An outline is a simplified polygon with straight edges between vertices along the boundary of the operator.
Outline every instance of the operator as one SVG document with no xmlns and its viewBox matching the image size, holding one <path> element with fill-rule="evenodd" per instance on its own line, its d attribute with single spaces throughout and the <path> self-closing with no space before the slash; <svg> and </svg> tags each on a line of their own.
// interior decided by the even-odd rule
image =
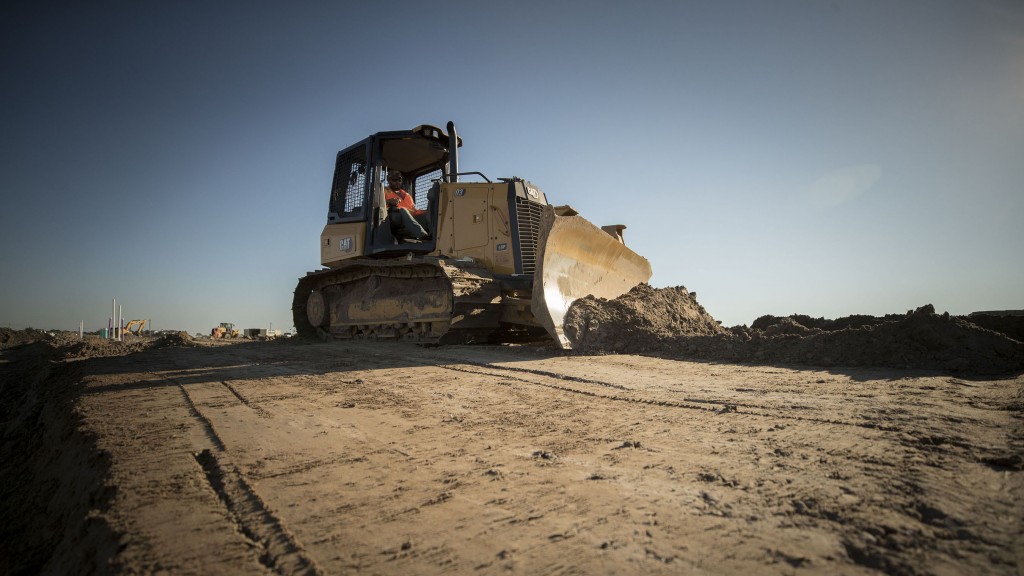
<svg viewBox="0 0 1024 576">
<path fill-rule="evenodd" d="M 410 237 L 417 239 L 421 239 L 428 235 L 426 231 L 415 216 L 425 215 L 426 210 L 418 210 L 415 206 L 412 196 L 402 189 L 403 177 L 399 170 L 391 170 L 388 174 L 388 185 L 384 187 L 385 200 L 390 212 L 392 210 L 398 211 L 402 221 L 403 227 Z"/>
</svg>

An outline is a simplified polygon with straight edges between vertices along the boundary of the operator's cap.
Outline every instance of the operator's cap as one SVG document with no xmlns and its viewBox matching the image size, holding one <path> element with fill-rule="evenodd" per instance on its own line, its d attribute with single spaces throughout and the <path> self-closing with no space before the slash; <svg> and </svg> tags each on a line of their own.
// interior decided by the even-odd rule
<svg viewBox="0 0 1024 576">
<path fill-rule="evenodd" d="M 388 178 L 389 180 L 395 178 L 399 179 L 403 179 L 403 176 L 400 170 L 390 170 L 388 173 Z"/>
</svg>

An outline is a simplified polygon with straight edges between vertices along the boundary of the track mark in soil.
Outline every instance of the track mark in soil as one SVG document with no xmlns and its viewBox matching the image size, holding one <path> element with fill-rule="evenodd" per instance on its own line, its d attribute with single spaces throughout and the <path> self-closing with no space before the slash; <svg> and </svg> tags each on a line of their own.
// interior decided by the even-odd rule
<svg viewBox="0 0 1024 576">
<path fill-rule="evenodd" d="M 225 445 L 214 429 L 212 424 L 199 410 L 189 395 L 184 385 L 177 384 L 188 407 L 190 415 L 199 420 L 203 427 L 205 433 L 208 438 L 219 451 L 225 451 Z"/>
<path fill-rule="evenodd" d="M 207 448 L 193 455 L 210 486 L 227 509 L 229 516 L 258 552 L 260 563 L 278 574 L 319 575 L 323 573 L 314 561 L 307 556 L 303 548 L 270 510 L 234 467 L 224 463 Z"/>
<path fill-rule="evenodd" d="M 847 426 L 895 432 L 901 432 L 902 428 L 892 425 L 882 424 L 875 422 L 857 422 L 780 413 L 765 412 L 766 408 L 752 404 L 739 404 L 734 401 L 686 398 L 682 400 L 670 400 L 608 394 L 579 389 L 564 385 L 540 382 L 516 376 L 499 376 L 502 378 L 536 386 L 612 401 L 617 401 L 673 408 L 678 408 L 723 414 L 739 414 L 767 418 L 814 422 L 833 425 Z M 482 376 L 500 377 L 496 374 L 452 365 L 437 365 L 438 368 Z M 481 365 L 467 364 L 469 366 L 479 367 L 501 372 L 528 372 L 538 376 L 537 372 L 488 364 Z M 581 379 L 576 379 L 556 374 L 544 377 L 560 380 L 567 380 L 610 387 L 617 387 L 617 385 Z"/>
<path fill-rule="evenodd" d="M 481 368 L 495 369 L 510 372 L 524 373 L 567 381 L 588 384 L 626 391 L 632 390 L 625 386 L 601 381 L 536 369 L 529 369 L 517 367 L 505 366 L 499 366 L 487 363 L 459 360 L 460 363 Z"/>
<path fill-rule="evenodd" d="M 243 405 L 257 412 L 260 417 L 267 418 L 272 417 L 272 414 L 243 396 L 236 388 L 226 381 L 220 381 Z"/>
<path fill-rule="evenodd" d="M 310 461 L 299 463 L 273 472 L 258 474 L 250 474 L 250 477 L 254 477 L 259 480 L 283 477 L 310 471 L 320 467 L 342 465 L 348 465 L 368 462 L 367 456 L 357 456 L 355 457 L 345 456 L 343 457 L 315 459 Z"/>
</svg>

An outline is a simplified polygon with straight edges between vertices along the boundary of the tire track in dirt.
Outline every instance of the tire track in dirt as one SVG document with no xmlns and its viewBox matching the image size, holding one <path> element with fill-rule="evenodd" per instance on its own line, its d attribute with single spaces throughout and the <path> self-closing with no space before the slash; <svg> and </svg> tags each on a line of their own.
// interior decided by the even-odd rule
<svg viewBox="0 0 1024 576">
<path fill-rule="evenodd" d="M 193 455 L 209 485 L 215 492 L 239 530 L 257 550 L 260 563 L 279 574 L 323 575 L 315 562 L 307 556 L 303 548 L 277 517 L 269 509 L 260 497 L 245 480 L 242 474 L 221 455 L 216 455 L 207 448 Z"/>
<path fill-rule="evenodd" d="M 184 383 L 175 383 L 182 393 L 190 414 L 200 422 L 206 436 L 213 445 L 214 450 L 207 448 L 192 454 L 202 473 L 202 477 L 224 506 L 228 516 L 237 527 L 239 532 L 258 552 L 258 559 L 261 564 L 279 574 L 297 574 L 314 576 L 323 574 L 315 561 L 306 554 L 304 548 L 246 480 L 244 476 L 227 456 L 227 448 L 211 422 L 202 412 L 189 394 Z M 254 410 L 261 417 L 271 417 L 270 413 L 246 399 L 232 386 L 225 381 L 219 381 L 245 406 Z"/>
<path fill-rule="evenodd" d="M 265 473 L 251 475 L 258 480 L 264 480 L 289 476 L 305 473 L 318 468 L 331 466 L 348 465 L 367 462 L 368 459 L 366 455 L 352 457 L 348 456 L 332 458 L 320 458 L 295 464 L 276 471 Z"/>
<path fill-rule="evenodd" d="M 188 408 L 189 414 L 199 421 L 204 431 L 205 435 L 218 450 L 224 452 L 225 446 L 222 440 L 216 432 L 211 422 L 202 413 L 194 402 L 183 384 L 172 382 L 171 383 L 177 385 L 181 393 Z"/>
<path fill-rule="evenodd" d="M 261 418 L 268 418 L 272 417 L 271 413 L 267 411 L 260 406 L 245 397 L 233 386 L 227 380 L 223 380 L 219 382 L 232 393 L 242 404 L 256 412 Z"/>
<path fill-rule="evenodd" d="M 813 422 L 834 425 L 855 427 L 892 432 L 903 432 L 901 427 L 873 422 L 857 422 L 763 411 L 757 410 L 767 410 L 764 406 L 722 400 L 685 398 L 681 401 L 675 400 L 644 398 L 614 394 L 606 394 L 553 383 L 546 383 L 519 377 L 489 373 L 484 370 L 475 370 L 452 365 L 434 364 L 438 367 L 448 370 L 482 376 L 495 376 L 528 384 L 580 395 L 607 400 L 702 411 L 722 414 L 733 413 L 766 418 Z M 623 389 L 627 389 L 617 385 L 575 377 L 564 377 L 555 373 L 546 374 L 542 371 L 526 370 L 489 364 L 481 364 L 461 362 L 466 365 L 509 373 L 526 373 L 549 378 Z"/>
<path fill-rule="evenodd" d="M 424 366 L 432 366 L 454 371 L 485 376 L 495 376 L 537 386 L 606 400 L 696 410 L 721 414 L 734 413 L 770 418 L 812 422 L 892 432 L 903 432 L 902 427 L 874 422 L 861 422 L 773 412 L 771 408 L 760 404 L 721 399 L 685 397 L 680 400 L 645 398 L 595 392 L 558 384 L 541 382 L 522 377 L 511 377 L 503 373 L 527 374 L 559 381 L 572 382 L 628 392 L 634 390 L 623 385 L 545 370 L 513 367 L 453 357 L 443 353 L 434 353 L 429 356 L 406 355 L 406 360 L 418 362 Z M 460 365 L 492 370 L 504 374 L 500 375 L 460 367 Z M 456 364 L 438 363 L 438 358 L 448 358 Z M 801 406 L 788 406 L 789 410 L 813 408 Z"/>
</svg>

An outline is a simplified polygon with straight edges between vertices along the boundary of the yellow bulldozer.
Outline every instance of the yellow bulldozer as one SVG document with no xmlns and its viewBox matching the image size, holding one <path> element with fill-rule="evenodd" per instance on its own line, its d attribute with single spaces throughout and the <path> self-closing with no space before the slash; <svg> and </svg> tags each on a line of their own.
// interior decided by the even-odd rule
<svg viewBox="0 0 1024 576">
<path fill-rule="evenodd" d="M 624 245 L 621 225 L 596 227 L 568 206 L 553 206 L 538 186 L 517 177 L 492 180 L 480 172 L 459 172 L 458 148 L 463 144 L 451 121 L 446 129 L 424 124 L 411 130 L 379 132 L 338 152 L 327 211 L 327 222 L 320 236 L 321 270 L 308 273 L 297 282 L 292 307 L 297 334 L 342 339 L 401 339 L 428 344 L 533 341 L 550 338 L 563 347 L 570 346 L 562 331 L 563 316 L 573 301 L 587 295 L 613 299 L 651 277 L 650 263 Z M 388 203 L 400 187 L 412 198 L 404 209 Z"/>
</svg>

